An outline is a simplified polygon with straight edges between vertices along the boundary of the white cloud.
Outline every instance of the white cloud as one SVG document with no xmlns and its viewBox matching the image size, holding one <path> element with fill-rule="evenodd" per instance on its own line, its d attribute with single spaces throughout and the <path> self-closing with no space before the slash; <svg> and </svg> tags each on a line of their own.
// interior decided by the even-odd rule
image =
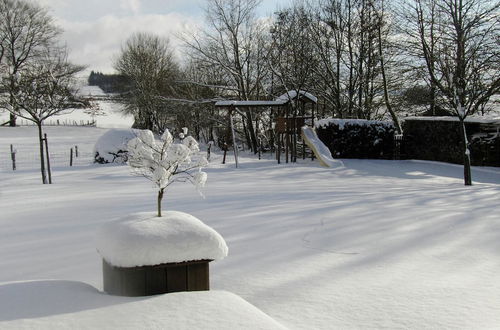
<svg viewBox="0 0 500 330">
<path fill-rule="evenodd" d="M 144 15 L 120 17 L 112 16 L 104 16 L 93 22 L 75 22 L 59 20 L 59 23 L 64 30 L 63 37 L 70 49 L 70 60 L 78 64 L 87 65 L 89 70 L 97 70 L 111 73 L 113 58 L 117 56 L 123 43 L 135 32 L 150 32 L 162 36 L 170 38 L 172 45 L 176 50 L 178 54 L 181 43 L 175 36 L 184 31 L 193 29 L 196 24 L 194 18 L 174 13 L 163 15 Z"/>
<path fill-rule="evenodd" d="M 120 3 L 120 8 L 126 11 L 130 11 L 135 14 L 138 14 L 141 8 L 141 1 L 139 0 L 121 0 Z"/>
<path fill-rule="evenodd" d="M 91 70 L 97 70 L 105 72 L 112 72 L 113 57 L 118 55 L 121 46 L 126 39 L 135 32 L 143 31 L 155 33 L 160 36 L 170 37 L 172 45 L 176 48 L 176 53 L 180 54 L 179 50 L 181 43 L 174 35 L 186 30 L 194 30 L 196 26 L 204 23 L 202 6 L 206 5 L 205 0 L 69 0 L 30 0 L 48 8 L 50 13 L 64 31 L 62 38 L 69 48 L 70 52 L 70 60 L 78 64 L 85 65 Z M 265 0 L 263 4 L 263 10 L 267 12 L 270 8 L 274 8 L 277 3 L 291 0 Z"/>
</svg>

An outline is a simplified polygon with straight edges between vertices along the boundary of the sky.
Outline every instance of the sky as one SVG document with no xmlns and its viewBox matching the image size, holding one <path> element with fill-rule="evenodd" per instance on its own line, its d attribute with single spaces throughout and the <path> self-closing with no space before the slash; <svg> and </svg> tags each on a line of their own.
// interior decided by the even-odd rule
<svg viewBox="0 0 500 330">
<path fill-rule="evenodd" d="M 204 22 L 204 6 L 207 0 L 29 0 L 46 7 L 59 26 L 63 29 L 62 40 L 69 48 L 69 58 L 73 63 L 87 66 L 86 74 L 92 70 L 107 73 L 113 73 L 112 62 L 118 56 L 121 46 L 129 36 L 136 32 L 152 32 L 158 35 L 169 37 L 178 54 L 182 43 L 175 37 L 180 33 L 192 30 Z M 291 0 L 263 0 L 256 15 L 263 17 L 271 15 L 273 11 L 288 4 Z"/>
</svg>

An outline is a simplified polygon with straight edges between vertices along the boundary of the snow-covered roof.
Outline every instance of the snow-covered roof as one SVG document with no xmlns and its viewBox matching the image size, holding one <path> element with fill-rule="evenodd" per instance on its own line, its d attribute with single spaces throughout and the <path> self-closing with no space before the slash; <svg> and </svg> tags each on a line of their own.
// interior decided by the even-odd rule
<svg viewBox="0 0 500 330">
<path fill-rule="evenodd" d="M 250 100 L 245 100 L 241 101 L 237 100 L 225 100 L 217 101 L 215 104 L 216 107 L 261 107 L 280 106 L 284 105 L 297 98 L 298 95 L 302 99 L 306 99 L 313 103 L 317 103 L 317 98 L 310 93 L 302 90 L 297 91 L 291 90 L 286 93 L 278 97 L 274 101 Z"/>
<path fill-rule="evenodd" d="M 215 104 L 216 107 L 228 107 L 232 106 L 237 107 L 260 107 L 279 106 L 283 105 L 287 103 L 288 102 L 283 100 L 269 101 L 253 101 L 249 100 L 245 101 L 231 100 L 225 100 L 221 101 L 217 101 Z"/>
<path fill-rule="evenodd" d="M 291 90 L 276 98 L 276 101 L 283 101 L 288 102 L 297 98 L 298 97 L 302 99 L 305 98 L 314 103 L 317 103 L 317 97 L 306 91 L 300 90 L 298 92 L 295 90 Z"/>
<path fill-rule="evenodd" d="M 181 212 L 173 211 L 163 212 L 163 217 L 157 217 L 153 212 L 132 214 L 125 218 L 105 224 L 101 227 L 97 237 L 97 250 L 108 263 L 118 267 L 132 267 L 199 260 L 220 260 L 227 256 L 228 248 L 222 236 L 194 216 Z"/>
</svg>

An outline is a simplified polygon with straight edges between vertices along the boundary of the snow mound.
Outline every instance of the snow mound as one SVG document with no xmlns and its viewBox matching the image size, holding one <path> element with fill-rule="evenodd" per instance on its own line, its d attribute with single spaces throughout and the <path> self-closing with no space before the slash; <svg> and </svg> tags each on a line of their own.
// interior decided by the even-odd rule
<svg viewBox="0 0 500 330">
<path fill-rule="evenodd" d="M 226 291 L 209 291 L 173 293 L 148 297 L 121 297 L 104 294 L 88 284 L 80 282 L 56 280 L 42 280 L 38 281 L 19 282 L 0 284 L 0 326 L 2 330 L 13 329 L 170 329 L 285 329 L 285 327 L 257 308 L 238 296 Z"/>
<path fill-rule="evenodd" d="M 109 163 L 114 163 L 123 164 L 127 162 L 128 159 L 127 142 L 136 137 L 138 130 L 130 129 L 111 129 L 101 136 L 97 141 L 94 147 L 94 162 L 102 164 Z"/>
<path fill-rule="evenodd" d="M 194 216 L 182 212 L 168 211 L 161 218 L 150 212 L 144 213 L 136 213 L 122 219 L 104 224 L 100 229 L 97 236 L 97 250 L 108 263 L 118 267 L 132 267 L 199 260 L 220 260 L 227 256 L 228 248 L 222 236 Z"/>
</svg>

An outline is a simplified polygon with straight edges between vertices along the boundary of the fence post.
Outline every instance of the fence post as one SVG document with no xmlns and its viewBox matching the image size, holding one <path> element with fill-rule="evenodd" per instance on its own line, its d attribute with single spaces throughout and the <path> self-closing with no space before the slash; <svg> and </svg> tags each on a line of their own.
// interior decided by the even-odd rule
<svg viewBox="0 0 500 330">
<path fill-rule="evenodd" d="M 261 160 L 261 140 L 260 136 L 257 140 L 258 144 L 257 142 L 258 154 L 258 159 Z"/>
<path fill-rule="evenodd" d="M 16 169 L 16 159 L 15 154 L 16 156 L 16 150 L 14 150 L 12 143 L 10 146 L 11 155 L 12 165 L 12 170 L 15 171 Z"/>
<path fill-rule="evenodd" d="M 78 156 L 78 146 L 75 145 L 75 158 L 78 158 L 79 154 Z"/>
<path fill-rule="evenodd" d="M 45 146 L 46 156 L 47 164 L 47 168 L 48 174 L 49 184 L 52 184 L 51 173 L 50 162 L 50 158 L 48 148 L 48 144 L 47 135 L 45 132 L 44 136 Z"/>
<path fill-rule="evenodd" d="M 401 145 L 403 141 L 403 134 L 395 134 L 394 137 L 394 152 L 393 159 L 396 160 L 400 160 L 401 156 Z"/>
<path fill-rule="evenodd" d="M 73 164 L 73 148 L 70 148 L 70 168 Z"/>
<path fill-rule="evenodd" d="M 209 141 L 207 151 L 207 161 L 210 161 L 211 152 L 211 148 L 213 143 L 213 141 Z"/>
</svg>

